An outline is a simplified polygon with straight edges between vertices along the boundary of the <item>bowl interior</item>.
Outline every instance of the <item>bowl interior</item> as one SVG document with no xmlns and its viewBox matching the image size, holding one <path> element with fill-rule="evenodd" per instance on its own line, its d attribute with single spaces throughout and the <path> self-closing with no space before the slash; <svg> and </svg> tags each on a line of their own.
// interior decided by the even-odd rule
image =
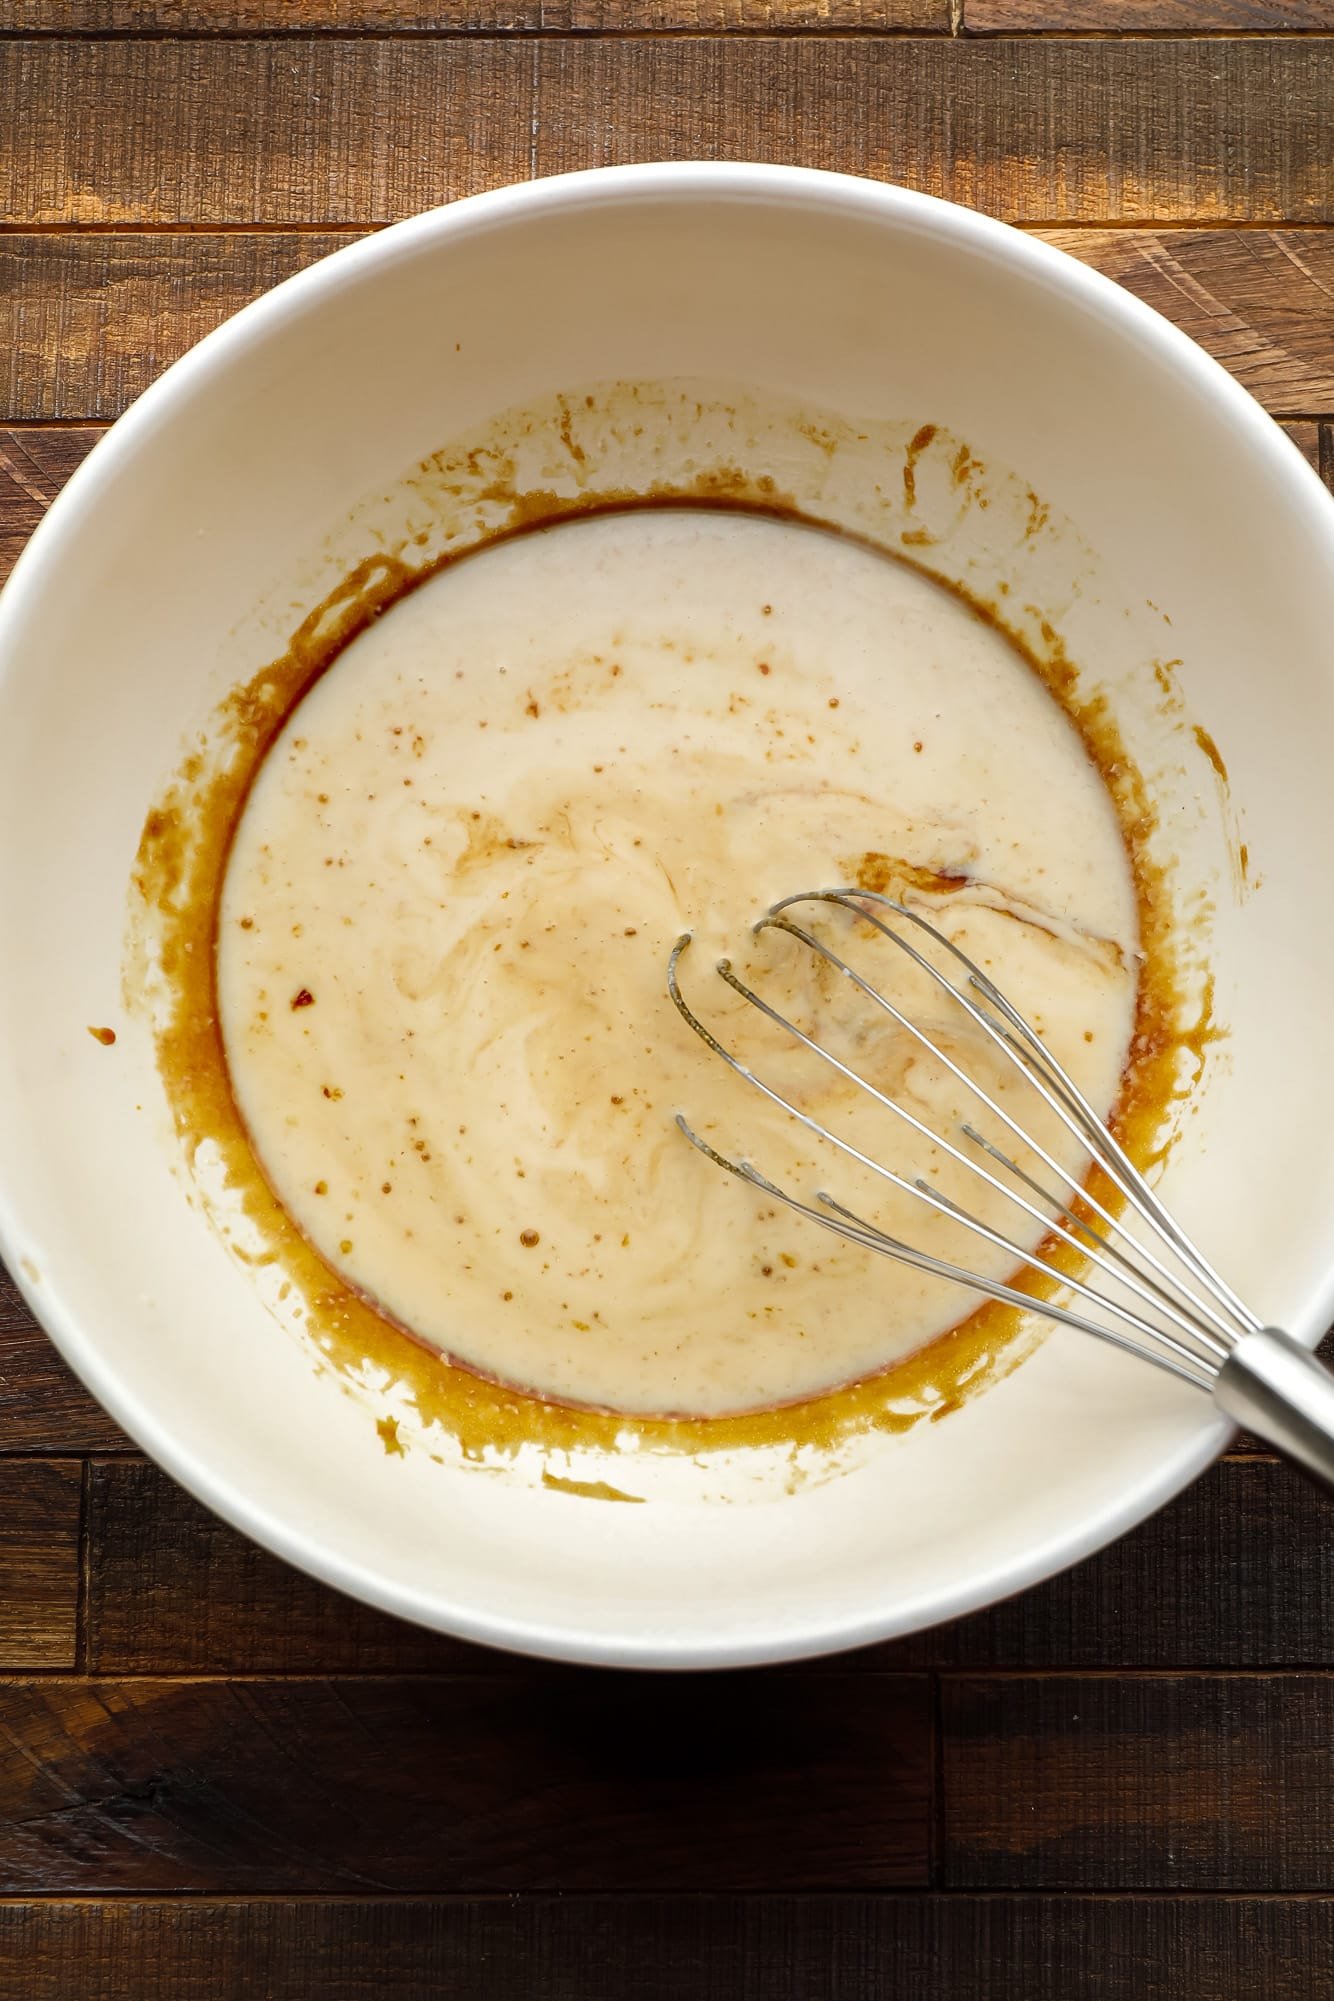
<svg viewBox="0 0 1334 2001">
<path fill-rule="evenodd" d="M 977 574 L 1025 578 L 1060 625 L 1073 657 L 1125 717 L 1177 866 L 1177 909 L 1208 957 L 1222 1029 L 1163 1176 L 1162 1191 L 1259 1312 L 1314 1340 L 1331 1309 L 1334 1077 L 1293 1060 L 1318 1041 L 1334 956 L 1323 877 L 1334 812 L 1323 769 L 1334 701 L 1326 654 L 1334 610 L 1334 508 L 1286 440 L 1210 361 L 1099 278 L 998 225 L 899 191 L 794 171 L 719 167 L 623 170 L 503 192 L 398 227 L 291 282 L 196 350 L 123 420 L 51 512 L 0 606 L 0 1009 L 0 1220 L 6 1257 L 66 1356 L 145 1448 L 240 1527 L 334 1583 L 426 1623 L 506 1644 L 603 1661 L 698 1665 L 800 1654 L 907 1630 L 970 1609 L 1070 1562 L 1158 1505 L 1216 1449 L 1223 1430 L 1201 1398 L 1073 1336 L 1057 1335 L 1008 1379 L 949 1418 L 868 1450 L 844 1477 L 799 1486 L 733 1465 L 710 1484 L 657 1471 L 651 1505 L 625 1508 L 384 1449 L 363 1409 L 279 1329 L 183 1184 L 147 1030 L 120 1006 L 127 886 L 145 811 L 217 700 L 272 655 L 358 547 L 371 508 L 390 505 L 422 455 L 563 391 L 619 382 L 732 384 L 765 409 L 808 407 L 888 438 L 934 422 L 1035 490 L 1070 531 L 1049 544 L 1038 579 L 1004 508 L 966 531 Z M 1226 759 L 1226 789 L 1181 723 L 1166 735 L 1146 698 L 1155 661 L 1170 662 L 1185 705 Z M 110 1051 L 85 1032 L 103 1021 L 123 1031 Z M 1230 864 L 1244 840 L 1250 883 Z"/>
</svg>

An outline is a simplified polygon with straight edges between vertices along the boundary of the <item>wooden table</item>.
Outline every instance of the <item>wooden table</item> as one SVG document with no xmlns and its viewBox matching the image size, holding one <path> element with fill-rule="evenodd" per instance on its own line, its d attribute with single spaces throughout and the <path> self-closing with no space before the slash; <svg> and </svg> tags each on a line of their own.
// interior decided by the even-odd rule
<svg viewBox="0 0 1334 2001">
<path fill-rule="evenodd" d="M 552 2001 L 866 2001 L 876 1996 L 972 2001 L 1315 2001 L 1334 1993 L 1334 1513 L 1266 1456 L 1236 1451 L 1158 1519 L 1066 1578 L 947 1630 L 806 1669 L 668 1681 L 546 1669 L 427 1636 L 332 1596 L 213 1522 L 133 1450 L 59 1365 L 12 1291 L 0 1291 L 0 1996 L 5 2001 L 389 2001 L 437 1995 Z M 249 297 L 368 228 L 497 182 L 609 161 L 714 155 L 806 162 L 899 181 L 979 206 L 1054 240 L 1150 300 L 1221 358 L 1334 478 L 1334 39 L 1334 0 L 0 0 L 0 574 L 99 429 L 172 358 Z"/>
</svg>

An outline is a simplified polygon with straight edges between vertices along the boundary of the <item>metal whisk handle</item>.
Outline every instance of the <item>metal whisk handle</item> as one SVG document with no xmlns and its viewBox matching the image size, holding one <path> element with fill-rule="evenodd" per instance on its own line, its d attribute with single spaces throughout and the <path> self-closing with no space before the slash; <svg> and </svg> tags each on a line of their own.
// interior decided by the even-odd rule
<svg viewBox="0 0 1334 2001">
<path fill-rule="evenodd" d="M 1221 1368 L 1214 1385 L 1214 1398 L 1229 1417 L 1247 1427 L 1325 1487 L 1334 1489 L 1334 1375 L 1311 1353 L 1279 1329 L 1264 1328 L 1240 1337 Z"/>
</svg>

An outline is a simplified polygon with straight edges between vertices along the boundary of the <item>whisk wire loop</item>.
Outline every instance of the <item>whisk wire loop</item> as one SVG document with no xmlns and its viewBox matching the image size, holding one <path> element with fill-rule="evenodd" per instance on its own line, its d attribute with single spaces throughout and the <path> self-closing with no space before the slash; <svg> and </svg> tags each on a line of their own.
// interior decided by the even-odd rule
<svg viewBox="0 0 1334 2001">
<path fill-rule="evenodd" d="M 719 960 L 716 970 L 728 985 L 776 1025 L 912 1129 L 925 1142 L 935 1147 L 1037 1223 L 1045 1235 L 1052 1234 L 1105 1270 L 1111 1263 L 1101 1251 L 1080 1241 L 1063 1224 L 1044 1214 L 1022 1195 L 857 1072 L 737 978 L 728 960 Z M 1168 1340 L 1155 1324 L 1094 1290 L 1076 1275 L 1064 1274 L 1034 1250 L 1029 1250 L 919 1178 L 903 1178 L 803 1112 L 751 1071 L 748 1080 L 819 1136 L 871 1171 L 952 1219 L 1017 1262 L 1061 1280 L 1082 1296 L 1092 1299 L 1147 1337 Z M 1173 1323 L 1202 1342 L 1221 1360 L 1226 1348 L 1168 1300 L 1156 1299 L 1127 1259 L 1119 1275 L 1123 1283 L 1145 1303 L 1157 1304 Z M 863 981 L 857 981 L 959 1078 L 964 1075 L 928 1038 Z M 782 925 L 805 942 L 806 936 L 796 926 Z M 993 1101 L 978 1089 L 987 1104 Z"/>
<path fill-rule="evenodd" d="M 951 939 L 919 913 L 882 893 L 844 888 L 801 893 L 779 900 L 760 922 L 761 926 L 795 904 L 812 901 L 834 904 L 865 920 L 934 981 L 1023 1073 L 1068 1130 L 1085 1145 L 1124 1200 L 1168 1242 L 1176 1256 L 1245 1332 L 1259 1327 L 1259 1321 L 1217 1273 L 1142 1178 L 1116 1139 L 1043 1040 L 980 966 Z M 882 907 L 914 926 L 958 963 L 971 986 L 1008 1023 L 1008 1032 L 908 939 L 865 905 Z M 1194 1291 L 1188 1291 L 1192 1308 L 1210 1320 L 1230 1346 L 1236 1333 Z M 1134 1248 L 1177 1292 L 1189 1289 L 1163 1265 L 1149 1246 L 1139 1241 Z M 1120 1228 L 1116 1219 L 1086 1186 L 1079 1191 L 1081 1200 L 1113 1228 Z M 1047 1160 L 1062 1179 L 1066 1171 Z"/>
<path fill-rule="evenodd" d="M 782 898 L 753 928 L 780 931 L 817 955 L 942 1066 L 1071 1194 L 1057 1194 L 967 1121 L 959 1127 L 967 1151 L 855 1069 L 740 978 L 727 958 L 717 961 L 716 972 L 738 996 L 819 1060 L 1039 1226 L 1040 1241 L 1028 1247 L 921 1178 L 909 1179 L 818 1120 L 727 1048 L 692 1009 L 681 991 L 679 969 L 691 935 L 679 938 L 668 960 L 668 993 L 686 1023 L 731 1070 L 820 1141 L 1003 1253 L 1013 1266 L 1043 1276 L 1097 1311 L 1096 1321 L 1062 1301 L 1037 1298 L 1006 1280 L 985 1276 L 906 1243 L 822 1192 L 817 1207 L 773 1183 L 747 1160 L 730 1159 L 698 1134 L 682 1115 L 677 1122 L 685 1136 L 715 1163 L 820 1226 L 883 1256 L 1105 1339 L 1207 1388 L 1238 1336 L 1219 1311 L 1170 1269 L 1149 1244 L 1114 1242 L 1115 1215 L 919 1023 L 820 938 L 784 913 L 803 901 L 835 905 L 864 921 L 901 951 L 946 994 L 1027 1082 L 1081 1147 L 1081 1171 L 1089 1157 L 1146 1222 L 1157 1228 L 1156 1199 L 1136 1199 L 1138 1176 L 1092 1108 L 1040 1038 L 967 954 L 920 914 L 878 893 L 839 889 Z M 1165 1237 L 1176 1256 L 1248 1330 L 1260 1324 L 1237 1303 L 1170 1218 Z M 1160 1318 L 1154 1318 L 1052 1262 L 1043 1250 L 1054 1236 Z M 956 985 L 918 945 L 878 913 L 882 910 L 906 921 L 951 956 L 964 973 L 967 985 Z"/>
<path fill-rule="evenodd" d="M 1218 1338 L 1206 1334 L 1182 1313 L 1163 1281 L 1170 1275 L 1149 1247 L 1137 1247 L 1152 1272 L 1143 1272 L 1124 1252 L 1114 1249 L 1063 1200 L 1052 1195 L 966 1123 L 961 1134 L 1081 1231 L 1082 1246 L 1056 1218 L 1042 1215 L 1018 1194 L 1015 1187 L 983 1171 L 975 1160 L 929 1130 L 742 986 L 728 969 L 722 977 L 796 1037 L 907 1122 L 1037 1221 L 1046 1225 L 1104 1269 L 1117 1265 L 1117 1276 L 1145 1302 L 1154 1304 L 1181 1328 L 1197 1333 L 1221 1360 L 1225 1355 L 1232 1330 L 1193 1289 L 1177 1281 L 1195 1314 L 1214 1329 Z M 1060 1179 L 1069 1179 L 1068 1171 L 967 1071 L 915 1022 L 818 937 L 784 917 L 765 916 L 753 927 L 756 936 L 768 928 L 784 931 L 824 959 L 915 1040 Z M 964 993 L 944 982 L 929 961 L 870 913 L 861 913 L 952 994 L 969 1016 L 1005 1046 L 1010 1041 Z M 1081 1142 L 1089 1148 L 1089 1136 L 1083 1124 L 1069 1115 L 1042 1079 L 1025 1069 L 1026 1078 Z M 1113 1228 L 1114 1217 L 1087 1187 L 1080 1187 L 1079 1199 Z"/>
<path fill-rule="evenodd" d="M 824 1193 L 817 1198 L 834 1214 L 823 1213 L 767 1179 L 747 1161 L 729 1159 L 693 1130 L 683 1115 L 677 1114 L 676 1125 L 693 1146 L 715 1164 L 785 1205 L 788 1209 L 846 1241 L 930 1275 L 975 1288 L 978 1282 L 972 1272 L 922 1251 L 873 1227 Z M 1098 1337 L 1138 1357 L 1144 1352 L 1140 1344 L 1077 1313 L 1058 1301 L 1040 1303 L 1031 1295 L 1000 1281 L 987 1285 L 987 1296 L 1024 1310 L 1036 1310 L 1058 1323 Z M 1211 1377 L 1182 1343 L 1169 1343 L 1176 1354 L 1157 1357 L 1162 1368 L 1201 1389 L 1209 1388 Z"/>
<path fill-rule="evenodd" d="M 676 1124 L 699 1153 L 767 1198 L 852 1245 L 1099 1339 L 1209 1393 L 1227 1417 L 1251 1427 L 1325 1487 L 1334 1488 L 1334 1377 L 1293 1337 L 1260 1321 L 1214 1269 L 1151 1188 L 1038 1032 L 971 958 L 922 913 L 880 892 L 843 888 L 803 892 L 775 902 L 753 931 L 779 930 L 824 961 L 963 1086 L 1016 1143 L 1017 1156 L 966 1119 L 957 1126 L 962 1148 L 849 1064 L 746 984 L 724 958 L 715 969 L 741 999 L 942 1154 L 1037 1224 L 1039 1240 L 1028 1248 L 924 1178 L 902 1175 L 820 1121 L 728 1049 L 683 998 L 678 972 L 691 935 L 679 938 L 669 957 L 667 991 L 684 1021 L 732 1071 L 818 1140 L 1004 1254 L 1010 1262 L 1008 1276 L 982 1274 L 890 1233 L 822 1189 L 811 1203 L 777 1184 L 745 1157 L 731 1158 L 678 1114 Z M 955 1004 L 1029 1087 L 1078 1149 L 1078 1163 L 1068 1166 L 930 1033 L 817 935 L 784 914 L 796 905 L 813 903 L 840 907 L 902 952 Z M 1065 1272 L 1044 1253 L 1052 1237 L 1078 1253 L 1083 1268 Z M 1138 1225 L 1131 1236 L 1105 1196 L 1087 1184 L 1098 1173 Z M 1136 1307 L 1090 1283 L 1082 1271 L 1091 1266 L 1140 1303 Z M 1023 1269 L 1051 1283 L 1051 1297 L 1016 1280 Z M 960 969 L 961 981 L 948 976 L 917 937 Z"/>
</svg>

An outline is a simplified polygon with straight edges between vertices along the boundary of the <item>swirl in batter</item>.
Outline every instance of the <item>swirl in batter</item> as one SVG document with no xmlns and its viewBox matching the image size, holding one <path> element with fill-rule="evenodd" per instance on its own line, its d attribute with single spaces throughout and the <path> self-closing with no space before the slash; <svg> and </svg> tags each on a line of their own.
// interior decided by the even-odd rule
<svg viewBox="0 0 1334 2001">
<path fill-rule="evenodd" d="M 959 600 L 906 565 L 816 528 L 732 511 L 666 507 L 605 515 L 520 536 L 448 567 L 395 605 L 339 656 L 291 716 L 254 782 L 231 853 L 220 916 L 217 989 L 235 1100 L 275 1192 L 325 1259 L 419 1339 L 478 1371 L 552 1397 L 624 1412 L 711 1415 L 779 1403 L 884 1368 L 959 1321 L 968 1297 L 828 1238 L 711 1169 L 678 1134 L 674 1113 L 804 1193 L 823 1183 L 927 1247 L 979 1261 L 951 1223 L 898 1208 L 881 1183 L 813 1157 L 811 1142 L 707 1055 L 665 998 L 664 959 L 677 934 L 693 926 L 698 980 L 721 949 L 736 955 L 764 904 L 799 887 L 853 879 L 917 899 L 1030 1012 L 1095 1105 L 1111 1109 L 1126 1061 L 1136 993 L 1136 901 L 1123 837 L 1105 784 L 1064 712 L 1018 653 Z M 902 1034 L 850 1007 L 803 954 L 772 941 L 755 951 L 756 983 L 897 1097 L 945 1127 L 975 1110 Z M 945 1161 L 709 981 L 694 997 L 722 1035 L 810 1108 L 899 1171 L 949 1176 Z M 984 1049 L 958 1047 L 997 1089 Z M 937 1028 L 929 995 L 898 988 Z"/>
</svg>

